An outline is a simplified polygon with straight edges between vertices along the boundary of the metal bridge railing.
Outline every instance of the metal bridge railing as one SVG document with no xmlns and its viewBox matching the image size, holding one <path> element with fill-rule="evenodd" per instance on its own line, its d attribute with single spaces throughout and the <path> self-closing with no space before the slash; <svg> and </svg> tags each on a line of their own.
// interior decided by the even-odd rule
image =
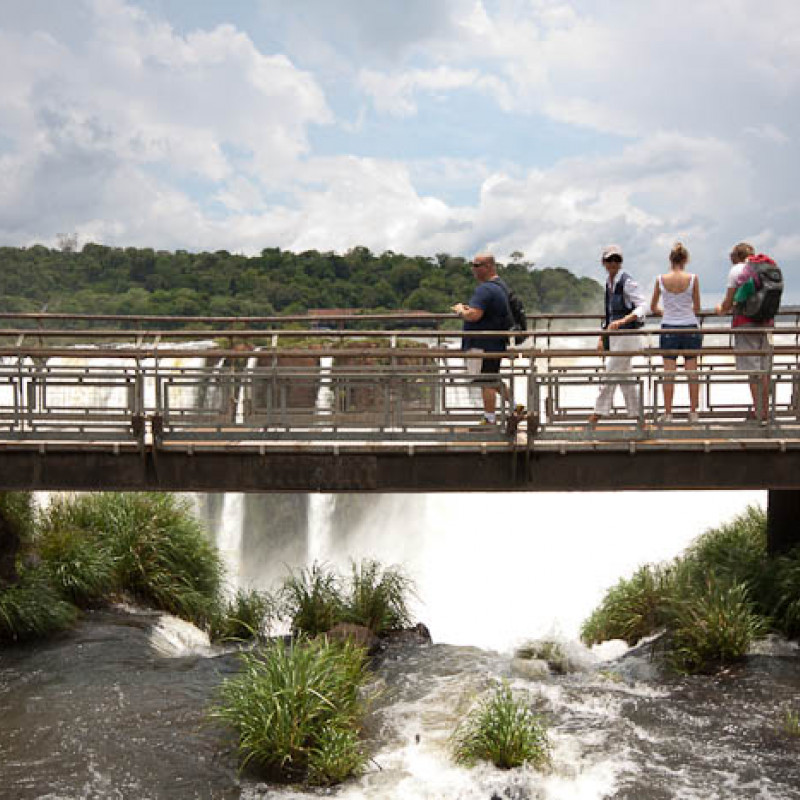
<svg viewBox="0 0 800 800">
<path fill-rule="evenodd" d="M 706 321 L 699 368 L 693 374 L 663 372 L 657 327 L 636 331 L 648 345 L 634 352 L 633 372 L 610 376 L 595 348 L 598 333 L 595 315 L 550 315 L 534 318 L 528 341 L 510 350 L 500 373 L 514 401 L 527 407 L 524 417 L 513 414 L 512 403 L 500 402 L 498 426 L 481 426 L 480 388 L 467 372 L 460 348 L 461 331 L 440 328 L 453 317 L 433 314 L 440 329 L 355 330 L 172 329 L 139 327 L 130 330 L 49 328 L 0 330 L 0 441 L 42 441 L 233 444 L 247 442 L 424 442 L 446 446 L 484 442 L 536 445 L 548 441 L 583 444 L 607 440 L 698 441 L 761 439 L 800 440 L 800 312 L 791 310 L 783 314 L 773 334 L 773 367 L 767 374 L 771 399 L 767 426 L 746 422 L 751 374 L 735 370 L 731 328 Z M 641 389 L 638 413 L 630 418 L 618 407 L 596 430 L 585 425 L 600 385 L 607 380 L 633 382 Z M 668 426 L 657 422 L 664 381 L 676 378 L 675 422 Z M 697 380 L 701 388 L 700 423 L 688 425 L 685 400 L 687 379 Z M 374 315 L 382 321 L 395 321 L 398 315 Z"/>
</svg>

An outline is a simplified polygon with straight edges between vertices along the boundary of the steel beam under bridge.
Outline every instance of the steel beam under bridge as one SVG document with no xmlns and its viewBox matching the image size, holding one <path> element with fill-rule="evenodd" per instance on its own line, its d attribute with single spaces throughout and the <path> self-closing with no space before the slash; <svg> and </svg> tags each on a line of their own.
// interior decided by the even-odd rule
<svg viewBox="0 0 800 800">
<path fill-rule="evenodd" d="M 712 490 L 727 489 L 800 490 L 800 448 L 782 448 L 766 440 L 761 448 L 752 443 L 740 449 L 696 449 L 598 448 L 575 451 L 513 449 L 507 446 L 450 449 L 409 445 L 353 448 L 306 445 L 300 448 L 235 445 L 207 447 L 192 445 L 159 446 L 128 444 L 74 445 L 70 443 L 6 444 L 0 450 L 0 490 L 267 492 L 495 492 L 502 491 L 551 492 L 639 490 Z"/>
<path fill-rule="evenodd" d="M 41 443 L 35 447 L 13 444 L 0 449 L 0 490 L 264 492 L 307 492 L 420 493 L 441 492 L 682 490 L 768 490 L 768 550 L 775 555 L 800 545 L 800 450 L 772 446 L 732 450 L 592 450 L 565 452 L 491 448 L 448 450 L 408 446 L 363 450 L 306 447 L 301 451 L 273 448 L 222 447 L 206 448 L 105 444 L 96 446 Z"/>
</svg>

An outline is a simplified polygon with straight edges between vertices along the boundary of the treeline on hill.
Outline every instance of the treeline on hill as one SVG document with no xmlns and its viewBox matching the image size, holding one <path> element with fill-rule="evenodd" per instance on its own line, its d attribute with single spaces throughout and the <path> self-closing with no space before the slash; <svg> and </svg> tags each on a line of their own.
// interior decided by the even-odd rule
<svg viewBox="0 0 800 800">
<path fill-rule="evenodd" d="M 192 253 L 184 250 L 173 252 L 134 247 L 120 248 L 88 243 L 79 251 L 51 249 L 38 244 L 27 248 L 0 247 L 0 310 L 18 312 L 42 311 L 76 313 L 242 316 L 303 313 L 312 308 L 447 311 L 453 302 L 468 300 L 475 285 L 467 259 L 439 253 L 435 258 L 402 255 L 389 251 L 377 256 L 365 247 L 354 247 L 343 255 L 313 250 L 296 254 L 276 248 L 266 248 L 257 256 L 234 255 L 226 251 Z M 596 310 L 602 302 L 602 286 L 590 278 L 578 277 L 564 268 L 535 269 L 519 255 L 498 271 L 523 300 L 528 313 Z"/>
</svg>

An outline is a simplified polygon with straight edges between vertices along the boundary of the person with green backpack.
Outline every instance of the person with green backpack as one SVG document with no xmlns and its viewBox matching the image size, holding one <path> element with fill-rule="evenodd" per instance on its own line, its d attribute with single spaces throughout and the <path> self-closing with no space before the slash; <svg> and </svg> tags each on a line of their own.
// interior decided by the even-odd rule
<svg viewBox="0 0 800 800">
<path fill-rule="evenodd" d="M 770 328 L 774 326 L 774 317 L 778 310 L 783 289 L 783 279 L 780 269 L 772 259 L 764 255 L 756 255 L 753 246 L 745 241 L 734 246 L 730 254 L 732 267 L 729 273 L 725 297 L 715 310 L 717 314 L 733 314 L 732 327 L 737 329 L 734 335 L 734 346 L 736 353 L 736 369 L 752 373 L 749 385 L 754 407 L 748 412 L 748 419 L 758 419 L 761 424 L 767 424 L 769 417 L 769 375 L 772 365 L 771 341 L 768 332 L 747 330 L 750 328 Z"/>
</svg>

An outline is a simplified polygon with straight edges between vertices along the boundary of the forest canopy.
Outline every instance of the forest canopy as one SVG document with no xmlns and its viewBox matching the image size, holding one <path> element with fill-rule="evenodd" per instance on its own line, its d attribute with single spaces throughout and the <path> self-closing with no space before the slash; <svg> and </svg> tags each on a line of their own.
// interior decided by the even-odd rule
<svg viewBox="0 0 800 800">
<path fill-rule="evenodd" d="M 410 256 L 387 251 L 378 256 L 365 247 L 354 247 L 343 255 L 313 250 L 297 253 L 269 247 L 253 257 L 223 251 L 194 253 L 183 250 L 173 252 L 134 247 L 120 248 L 88 243 L 81 249 L 53 249 L 40 245 L 0 248 L 0 312 L 52 312 L 144 315 L 173 315 L 252 316 L 304 313 L 310 309 L 417 310 L 445 313 L 454 302 L 468 300 L 475 285 L 467 259 L 440 253 L 434 257 Z M 591 278 L 579 277 L 564 268 L 537 269 L 517 253 L 510 263 L 499 265 L 499 274 L 522 299 L 527 312 L 598 311 L 602 304 L 602 286 Z"/>
</svg>

